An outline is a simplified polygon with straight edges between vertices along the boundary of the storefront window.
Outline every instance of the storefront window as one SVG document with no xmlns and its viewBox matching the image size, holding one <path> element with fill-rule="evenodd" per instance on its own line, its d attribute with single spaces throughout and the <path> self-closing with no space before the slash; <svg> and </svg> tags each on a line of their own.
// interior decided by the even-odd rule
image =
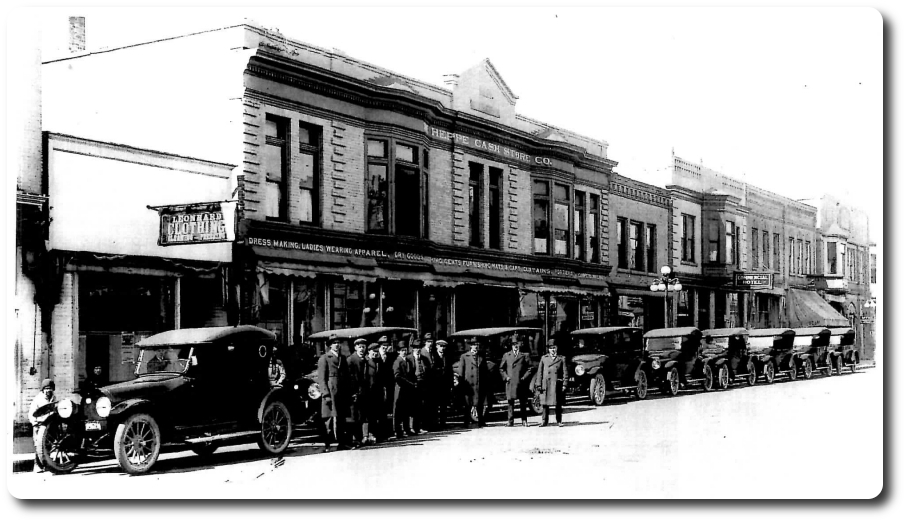
<svg viewBox="0 0 906 522">
<path fill-rule="evenodd" d="M 676 314 L 676 327 L 689 327 L 693 326 L 693 319 L 691 297 L 692 299 L 691 291 L 687 290 L 682 290 L 675 293 L 677 301 Z"/>
<path fill-rule="evenodd" d="M 416 328 L 417 311 L 416 307 L 418 283 L 407 281 L 381 281 L 380 287 L 382 292 L 382 325 L 403 327 Z"/>
<path fill-rule="evenodd" d="M 363 310 L 365 307 L 365 297 L 362 286 L 363 282 L 341 282 L 333 283 L 332 288 L 332 303 L 331 307 L 332 319 L 332 329 L 359 327 L 364 326 L 363 321 Z"/>
<path fill-rule="evenodd" d="M 728 309 L 727 312 L 728 317 L 726 327 L 729 328 L 741 327 L 743 325 L 742 316 L 742 309 L 740 305 L 739 294 L 735 293 L 728 293 L 727 298 Z"/>
<path fill-rule="evenodd" d="M 725 293 L 721 292 L 715 292 L 714 296 L 715 298 L 715 311 L 714 328 L 724 328 L 728 327 L 727 320 L 727 297 Z"/>
<path fill-rule="evenodd" d="M 435 339 L 442 339 L 447 337 L 453 333 L 450 329 L 450 312 L 451 290 L 444 288 L 428 287 L 419 290 L 419 332 L 423 335 L 430 332 L 435 336 Z"/>
<path fill-rule="evenodd" d="M 180 328 L 192 328 L 222 326 L 228 326 L 227 311 L 224 305 L 225 291 L 220 277 L 182 277 L 180 281 Z"/>
<path fill-rule="evenodd" d="M 268 275 L 264 278 L 264 285 L 259 279 L 259 298 L 260 306 L 257 326 L 272 331 L 277 337 L 277 342 L 283 344 L 287 343 L 286 332 L 286 322 L 288 307 L 287 293 L 288 289 L 288 278 Z"/>
<path fill-rule="evenodd" d="M 475 285 L 456 286 L 455 293 L 456 329 L 461 330 L 475 328 L 498 327 L 512 326 L 516 318 L 515 306 L 517 297 L 517 289 L 509 288 Z"/>
<path fill-rule="evenodd" d="M 697 327 L 702 330 L 711 328 L 710 321 L 710 301 L 711 297 L 710 292 L 698 290 L 696 301 L 698 312 L 698 320 Z"/>
<path fill-rule="evenodd" d="M 528 327 L 543 328 L 546 315 L 546 296 L 542 293 L 526 291 L 520 292 L 519 299 L 518 315 L 516 325 L 522 327 Z"/>
<path fill-rule="evenodd" d="M 324 298 L 324 282 L 300 278 L 293 281 L 293 297 L 292 301 L 294 329 L 292 333 L 293 337 L 293 345 L 305 342 L 311 334 L 327 329 L 324 316 L 325 307 Z"/>
</svg>

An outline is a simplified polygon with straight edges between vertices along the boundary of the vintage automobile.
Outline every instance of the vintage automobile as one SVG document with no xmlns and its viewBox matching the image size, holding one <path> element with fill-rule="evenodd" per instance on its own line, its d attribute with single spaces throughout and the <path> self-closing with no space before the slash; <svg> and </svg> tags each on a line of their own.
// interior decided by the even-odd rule
<svg viewBox="0 0 906 522">
<path fill-rule="evenodd" d="M 855 333 L 852 328 L 845 327 L 841 328 L 830 328 L 831 333 L 828 350 L 832 352 L 834 360 L 834 366 L 838 375 L 842 374 L 842 370 L 843 366 L 849 366 L 853 374 L 860 361 L 860 356 L 858 351 L 855 347 Z"/>
<path fill-rule="evenodd" d="M 650 330 L 644 334 L 645 349 L 650 359 L 650 366 L 652 370 L 653 383 L 661 390 L 672 396 L 677 395 L 683 384 L 701 384 L 706 391 L 712 390 L 714 382 L 711 366 L 705 363 L 702 354 L 702 331 L 693 327 L 680 327 Z"/>
<path fill-rule="evenodd" d="M 86 393 L 78 405 L 65 398 L 47 406 L 55 411 L 39 429 L 36 453 L 53 473 L 68 473 L 86 459 L 114 454 L 122 469 L 130 474 L 141 474 L 153 469 L 163 446 L 186 447 L 203 456 L 211 454 L 221 445 L 256 440 L 260 448 L 269 454 L 280 454 L 288 448 L 292 434 L 292 417 L 287 403 L 292 398 L 281 386 L 272 386 L 267 374 L 276 338 L 272 332 L 252 326 L 237 326 L 173 330 L 154 335 L 135 344 L 140 351 L 135 361 L 135 379 L 99 388 L 96 393 Z"/>
<path fill-rule="evenodd" d="M 288 375 L 287 379 L 291 382 L 296 398 L 294 405 L 301 419 L 307 420 L 316 414 L 320 414 L 320 400 L 322 392 L 317 377 L 317 361 L 327 350 L 326 341 L 332 336 L 336 336 L 340 341 L 339 353 L 343 356 L 349 356 L 353 351 L 353 344 L 356 339 L 361 338 L 365 339 L 369 344 L 378 342 L 381 337 L 387 336 L 392 346 L 396 346 L 399 341 L 404 341 L 408 345 L 417 333 L 416 329 L 404 327 L 356 327 L 323 331 L 310 335 L 308 340 L 312 349 L 310 353 L 306 355 L 294 354 L 295 364 L 290 364 L 287 369 Z"/>
<path fill-rule="evenodd" d="M 748 385 L 755 385 L 757 378 L 757 373 L 754 358 L 750 355 L 748 345 L 748 330 L 741 328 L 708 329 L 702 332 L 704 337 L 703 350 L 703 357 L 712 370 L 712 374 L 716 376 L 716 384 L 721 389 L 727 389 L 732 382 L 738 379 L 744 379 Z"/>
<path fill-rule="evenodd" d="M 599 327 L 572 331 L 573 347 L 569 365 L 569 390 L 585 394 L 597 406 L 603 405 L 607 394 L 632 393 L 639 399 L 644 399 L 647 395 L 650 370 L 649 360 L 644 351 L 643 332 L 640 328 L 628 327 Z"/>
<path fill-rule="evenodd" d="M 821 327 L 806 327 L 804 328 L 794 328 L 795 336 L 793 344 L 793 354 L 798 366 L 806 379 L 810 379 L 816 370 L 820 370 L 832 376 L 833 366 L 832 354 L 828 351 L 831 333 L 829 329 Z"/>
<path fill-rule="evenodd" d="M 448 338 L 455 362 L 453 367 L 454 373 L 454 390 L 459 390 L 458 361 L 460 356 L 468 351 L 467 340 L 473 337 L 478 338 L 481 348 L 484 352 L 489 370 L 493 380 L 490 388 L 495 391 L 488 396 L 488 402 L 486 406 L 486 412 L 490 410 L 498 400 L 502 400 L 504 392 L 503 388 L 504 383 L 498 372 L 498 365 L 506 351 L 510 349 L 509 342 L 517 342 L 521 344 L 521 351 L 529 354 L 533 365 L 533 371 L 536 371 L 542 355 L 546 352 L 542 344 L 542 330 L 538 328 L 522 327 L 492 327 L 457 331 Z M 540 414 L 542 410 L 539 397 L 535 394 L 530 404 L 533 413 Z M 465 401 L 460 394 L 454 393 L 455 406 L 459 409 L 463 407 Z M 477 414 L 473 414 L 473 421 L 478 422 Z"/>
<path fill-rule="evenodd" d="M 764 376 L 767 383 L 773 383 L 779 374 L 786 374 L 793 380 L 797 379 L 795 359 L 793 355 L 793 343 L 796 333 L 790 328 L 769 328 L 767 329 L 749 329 L 749 352 L 753 358 L 757 373 Z"/>
</svg>

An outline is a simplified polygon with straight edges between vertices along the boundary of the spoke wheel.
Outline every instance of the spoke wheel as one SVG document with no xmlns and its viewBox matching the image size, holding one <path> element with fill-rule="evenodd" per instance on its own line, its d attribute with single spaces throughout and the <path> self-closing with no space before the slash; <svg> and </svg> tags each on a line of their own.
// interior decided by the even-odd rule
<svg viewBox="0 0 906 522">
<path fill-rule="evenodd" d="M 161 434 L 158 424 L 150 415 L 143 413 L 138 413 L 130 416 L 122 423 L 118 425 L 114 439 L 114 451 L 121 468 L 129 474 L 141 474 L 149 471 L 156 462 L 159 456 L 161 445 Z"/>
<path fill-rule="evenodd" d="M 766 363 L 764 369 L 765 381 L 769 384 L 773 383 L 775 379 L 775 372 L 773 360 Z"/>
<path fill-rule="evenodd" d="M 604 404 L 606 395 L 606 383 L 603 375 L 597 374 L 591 384 L 592 388 L 592 401 L 595 406 L 601 406 Z"/>
<path fill-rule="evenodd" d="M 670 396 L 675 396 L 678 394 L 679 388 L 679 378 L 677 369 L 674 367 L 669 370 L 666 377 L 666 390 Z"/>
<path fill-rule="evenodd" d="M 813 374 L 813 365 L 811 359 L 804 359 L 803 368 L 803 372 L 805 379 L 811 379 Z"/>
<path fill-rule="evenodd" d="M 51 422 L 39 427 L 35 449 L 38 460 L 43 463 L 52 473 L 63 474 L 71 472 L 77 465 L 76 461 L 78 444 L 74 437 L 64 431 L 58 422 Z"/>
<path fill-rule="evenodd" d="M 647 375 L 644 371 L 640 371 L 638 377 L 636 393 L 638 399 L 645 399 L 647 395 L 648 387 L 648 380 Z"/>
<path fill-rule="evenodd" d="M 279 454 L 286 450 L 290 442 L 292 434 L 292 421 L 290 413 L 287 407 L 280 400 L 275 400 L 267 404 L 262 414 L 261 425 L 261 433 L 258 439 L 258 444 L 261 449 L 272 454 Z"/>
<path fill-rule="evenodd" d="M 710 366 L 706 364 L 703 369 L 703 388 L 705 391 L 709 391 L 713 390 L 714 382 L 714 377 L 713 372 Z"/>
<path fill-rule="evenodd" d="M 718 373 L 718 384 L 721 389 L 727 389 L 729 386 L 729 370 L 726 364 L 720 366 Z"/>
<path fill-rule="evenodd" d="M 757 378 L 757 373 L 755 365 L 752 361 L 748 361 L 746 368 L 747 372 L 747 376 L 746 381 L 749 386 L 755 385 Z"/>
<path fill-rule="evenodd" d="M 843 356 L 841 355 L 834 359 L 834 364 L 836 373 L 838 376 L 842 375 L 843 367 Z"/>
<path fill-rule="evenodd" d="M 796 380 L 798 376 L 798 369 L 794 358 L 791 358 L 790 363 L 790 369 L 789 376 L 791 380 Z"/>
</svg>

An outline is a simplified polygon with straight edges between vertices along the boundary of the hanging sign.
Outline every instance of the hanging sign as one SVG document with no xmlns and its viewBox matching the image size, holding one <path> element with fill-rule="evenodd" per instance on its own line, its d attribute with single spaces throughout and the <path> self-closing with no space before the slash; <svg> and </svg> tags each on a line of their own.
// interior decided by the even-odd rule
<svg viewBox="0 0 906 522">
<path fill-rule="evenodd" d="M 740 288 L 773 288 L 773 273 L 742 273 L 738 272 L 734 274 L 734 286 Z"/>
<path fill-rule="evenodd" d="M 160 218 L 160 232 L 158 244 L 164 246 L 225 242 L 233 241 L 235 237 L 235 202 L 216 202 L 156 207 L 148 207 L 158 210 Z"/>
</svg>

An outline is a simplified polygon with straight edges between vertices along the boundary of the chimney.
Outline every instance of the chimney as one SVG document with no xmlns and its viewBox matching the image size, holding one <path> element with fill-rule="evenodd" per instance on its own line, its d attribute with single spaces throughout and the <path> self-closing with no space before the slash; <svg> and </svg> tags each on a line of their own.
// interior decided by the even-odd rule
<svg viewBox="0 0 906 522">
<path fill-rule="evenodd" d="M 69 48 L 71 53 L 84 52 L 86 48 L 85 17 L 69 17 L 70 37 L 70 41 Z"/>
</svg>

